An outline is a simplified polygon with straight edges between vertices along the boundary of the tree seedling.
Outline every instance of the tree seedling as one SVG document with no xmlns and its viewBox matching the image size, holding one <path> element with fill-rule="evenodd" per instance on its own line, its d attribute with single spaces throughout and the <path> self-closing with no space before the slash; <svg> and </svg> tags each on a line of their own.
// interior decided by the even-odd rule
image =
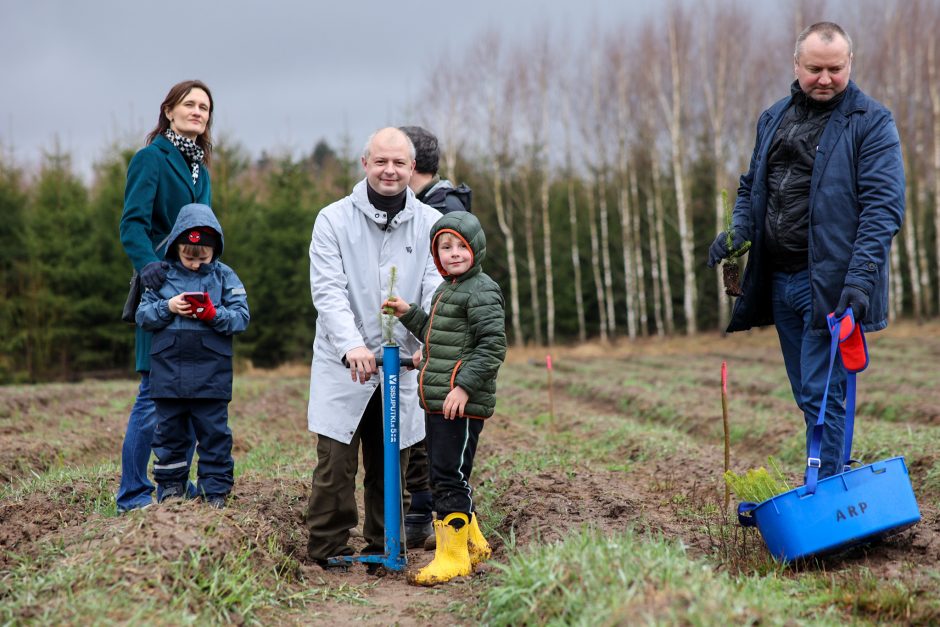
<svg viewBox="0 0 940 627">
<path fill-rule="evenodd" d="M 745 241 L 738 249 L 734 249 L 734 228 L 732 224 L 732 210 L 729 204 L 727 190 L 723 189 L 721 193 L 724 213 L 724 222 L 726 238 L 726 247 L 730 252 L 729 256 L 722 262 L 722 277 L 726 295 L 737 297 L 743 295 L 741 288 L 741 263 L 740 258 L 748 251 L 751 246 L 750 240 Z"/>
<path fill-rule="evenodd" d="M 383 345 L 396 345 L 394 335 L 395 326 L 397 318 L 394 315 L 394 310 L 387 306 L 384 312 L 380 314 L 383 334 Z M 390 272 L 388 284 L 388 291 L 387 298 L 395 297 L 395 289 L 397 281 L 397 266 L 392 266 Z"/>
<path fill-rule="evenodd" d="M 768 457 L 768 463 L 773 471 L 773 475 L 763 467 L 748 470 L 745 474 L 739 475 L 731 471 L 724 472 L 724 479 L 739 500 L 748 502 L 759 503 L 791 489 L 773 457 Z"/>
</svg>

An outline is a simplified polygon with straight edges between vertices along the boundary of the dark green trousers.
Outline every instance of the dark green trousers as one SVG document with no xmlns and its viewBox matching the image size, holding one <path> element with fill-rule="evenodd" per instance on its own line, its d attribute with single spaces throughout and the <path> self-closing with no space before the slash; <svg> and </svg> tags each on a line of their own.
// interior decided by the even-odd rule
<svg viewBox="0 0 940 627">
<path fill-rule="evenodd" d="M 305 518 L 308 534 L 308 558 L 319 560 L 341 555 L 351 555 L 355 552 L 348 544 L 350 530 L 358 526 L 358 511 L 355 494 L 360 445 L 362 453 L 364 500 L 363 536 L 368 543 L 363 553 L 384 553 L 384 479 L 383 475 L 384 443 L 381 387 L 377 387 L 349 444 L 318 434 L 317 449 L 317 464 L 313 473 L 312 487 Z M 404 484 L 404 475 L 408 465 L 408 449 L 400 451 L 400 489 Z M 402 490 L 403 510 L 408 511 L 410 497 Z"/>
</svg>

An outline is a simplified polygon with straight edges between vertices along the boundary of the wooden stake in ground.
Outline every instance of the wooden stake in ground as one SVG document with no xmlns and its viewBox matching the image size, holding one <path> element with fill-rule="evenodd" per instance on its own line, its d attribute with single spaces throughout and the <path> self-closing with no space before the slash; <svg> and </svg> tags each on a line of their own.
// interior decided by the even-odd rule
<svg viewBox="0 0 940 627">
<path fill-rule="evenodd" d="M 721 390 L 723 420 L 724 442 L 724 472 L 727 473 L 730 469 L 730 438 L 728 408 L 727 375 L 727 366 L 724 360 L 721 366 Z M 725 481 L 725 496 L 724 505 L 726 511 L 730 503 L 730 487 Z"/>
<path fill-rule="evenodd" d="M 549 409 L 550 425 L 553 430 L 555 426 L 553 396 L 552 373 L 553 369 L 551 355 L 547 353 L 546 357 L 547 381 L 549 404 Z"/>
</svg>

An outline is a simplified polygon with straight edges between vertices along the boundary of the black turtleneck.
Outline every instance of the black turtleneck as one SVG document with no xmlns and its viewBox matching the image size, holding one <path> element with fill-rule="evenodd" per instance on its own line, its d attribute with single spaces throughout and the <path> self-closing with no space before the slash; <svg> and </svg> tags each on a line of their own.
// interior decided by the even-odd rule
<svg viewBox="0 0 940 627">
<path fill-rule="evenodd" d="M 369 201 L 376 209 L 386 212 L 387 216 L 387 221 L 385 227 L 386 230 L 396 215 L 404 209 L 406 200 L 407 188 L 403 189 L 400 193 L 393 196 L 385 196 L 373 190 L 371 186 L 367 184 L 367 192 Z"/>
</svg>

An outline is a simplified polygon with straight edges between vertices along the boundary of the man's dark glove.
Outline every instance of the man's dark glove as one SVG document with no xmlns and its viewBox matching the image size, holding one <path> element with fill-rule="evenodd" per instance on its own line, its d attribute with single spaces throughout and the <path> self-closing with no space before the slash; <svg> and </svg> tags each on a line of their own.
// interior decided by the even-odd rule
<svg viewBox="0 0 940 627">
<path fill-rule="evenodd" d="M 852 307 L 853 316 L 856 321 L 863 320 L 867 312 L 869 305 L 869 298 L 868 294 L 858 288 L 846 284 L 843 289 L 837 306 L 834 313 L 837 318 L 842 316 L 848 307 Z"/>
<path fill-rule="evenodd" d="M 745 246 L 746 240 L 744 236 L 736 229 L 732 237 L 732 248 L 730 251 L 727 246 L 727 234 L 723 230 L 716 238 L 709 249 L 708 259 L 707 264 L 709 268 L 712 268 L 722 260 L 731 256 L 732 252 L 738 251 Z"/>
<path fill-rule="evenodd" d="M 142 283 L 147 289 L 156 290 L 162 286 L 166 278 L 169 265 L 167 262 L 154 261 L 144 266 L 139 273 Z"/>
</svg>

